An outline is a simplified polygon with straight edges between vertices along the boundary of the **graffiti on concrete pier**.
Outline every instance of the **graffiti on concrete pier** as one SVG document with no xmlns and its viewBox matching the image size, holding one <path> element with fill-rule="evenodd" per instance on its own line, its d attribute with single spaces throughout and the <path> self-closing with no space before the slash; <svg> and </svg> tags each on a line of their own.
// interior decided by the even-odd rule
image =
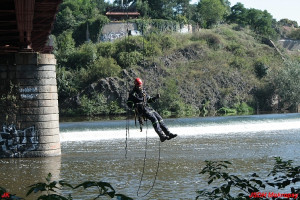
<svg viewBox="0 0 300 200">
<path fill-rule="evenodd" d="M 26 156 L 26 153 L 33 151 L 38 149 L 38 135 L 34 125 L 32 126 L 23 130 L 17 130 L 14 124 L 10 124 L 10 125 L 3 124 L 2 126 L 2 130 L 0 130 L 0 158 L 15 157 L 22 157 Z"/>
<path fill-rule="evenodd" d="M 19 91 L 21 93 L 20 97 L 21 95 L 21 99 L 25 99 L 29 100 L 36 99 L 38 95 L 37 92 L 38 92 L 38 88 L 36 87 L 27 87 L 25 88 L 20 88 Z"/>
</svg>

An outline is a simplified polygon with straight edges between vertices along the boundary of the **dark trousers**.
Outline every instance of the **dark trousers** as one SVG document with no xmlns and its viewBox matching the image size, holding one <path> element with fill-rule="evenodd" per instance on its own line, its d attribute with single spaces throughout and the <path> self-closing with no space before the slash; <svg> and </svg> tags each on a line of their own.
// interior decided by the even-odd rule
<svg viewBox="0 0 300 200">
<path fill-rule="evenodd" d="M 146 108 L 143 113 L 144 117 L 150 120 L 151 121 L 154 128 L 157 134 L 159 135 L 163 132 L 162 131 L 167 135 L 171 134 L 170 133 L 170 132 L 166 126 L 164 122 L 162 117 L 156 111 L 152 109 L 148 109 Z"/>
</svg>

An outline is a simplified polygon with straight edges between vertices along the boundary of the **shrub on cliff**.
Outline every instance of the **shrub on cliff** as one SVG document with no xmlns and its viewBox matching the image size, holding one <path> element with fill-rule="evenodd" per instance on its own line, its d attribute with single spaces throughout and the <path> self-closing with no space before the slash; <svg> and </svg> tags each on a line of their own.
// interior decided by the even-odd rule
<svg viewBox="0 0 300 200">
<path fill-rule="evenodd" d="M 287 193 L 294 196 L 294 199 L 299 199 L 297 198 L 300 194 L 300 188 L 294 188 L 300 181 L 300 166 L 292 166 L 292 160 L 284 161 L 279 157 L 275 157 L 275 163 L 273 168 L 269 174 L 267 179 L 263 179 L 256 173 L 254 173 L 249 176 L 245 178 L 242 178 L 237 175 L 228 173 L 226 170 L 231 163 L 227 161 L 205 161 L 206 165 L 199 174 L 206 175 L 208 182 L 207 182 L 211 189 L 204 189 L 197 191 L 198 195 L 195 199 L 212 199 L 216 200 L 229 199 L 235 200 L 244 199 L 281 199 L 285 199 L 284 196 L 278 195 L 279 194 Z M 267 186 L 271 187 L 277 190 L 284 189 L 290 185 L 290 192 L 269 192 L 271 193 L 264 192 Z M 217 186 L 212 187 L 215 182 Z"/>
<path fill-rule="evenodd" d="M 287 63 L 286 67 L 278 69 L 277 71 L 273 71 L 272 76 L 273 74 L 271 81 L 273 81 L 275 88 L 275 94 L 279 95 L 280 102 L 280 106 L 285 108 L 286 109 L 290 109 L 296 111 L 299 103 L 300 103 L 300 78 L 299 80 L 300 74 L 300 63 L 298 62 L 290 62 L 292 63 Z"/>
</svg>

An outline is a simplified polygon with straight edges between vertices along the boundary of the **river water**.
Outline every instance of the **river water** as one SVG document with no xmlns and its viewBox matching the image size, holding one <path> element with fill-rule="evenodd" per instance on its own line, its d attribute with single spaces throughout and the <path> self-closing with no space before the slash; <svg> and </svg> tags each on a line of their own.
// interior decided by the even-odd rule
<svg viewBox="0 0 300 200">
<path fill-rule="evenodd" d="M 216 160 L 229 161 L 234 164 L 229 168 L 230 173 L 245 177 L 255 172 L 262 177 L 267 177 L 274 164 L 274 157 L 279 156 L 286 160 L 293 160 L 295 165 L 300 165 L 300 114 L 268 114 L 264 115 L 218 117 L 167 119 L 165 121 L 172 133 L 178 134 L 177 138 L 161 143 L 149 122 L 145 125 L 142 133 L 134 124 L 134 120 L 130 121 L 129 135 L 126 143 L 126 120 L 114 121 L 74 122 L 60 123 L 62 155 L 57 157 L 41 158 L 0 159 L 0 186 L 7 188 L 10 193 L 25 197 L 27 186 L 40 181 L 44 181 L 49 171 L 53 176 L 53 180 L 65 180 L 74 186 L 88 180 L 93 181 L 107 181 L 119 192 L 135 199 L 157 199 L 161 200 L 176 199 L 194 199 L 197 195 L 196 191 L 207 188 L 207 178 L 199 174 L 204 165 L 205 160 Z M 92 199 L 96 197 L 97 190 L 73 190 L 63 189 L 62 194 L 66 196 L 71 193 L 74 199 Z M 143 197 L 151 188 L 153 188 L 147 196 Z M 25 199 L 33 199 L 32 195 Z M 277 192 L 273 188 L 270 192 Z"/>
</svg>

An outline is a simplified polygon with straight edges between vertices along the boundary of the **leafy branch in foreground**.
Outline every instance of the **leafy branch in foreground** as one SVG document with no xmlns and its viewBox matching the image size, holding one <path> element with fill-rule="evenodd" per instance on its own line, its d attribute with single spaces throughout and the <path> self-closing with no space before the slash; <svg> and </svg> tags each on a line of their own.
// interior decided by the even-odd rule
<svg viewBox="0 0 300 200">
<path fill-rule="evenodd" d="M 101 182 L 87 181 L 86 181 L 74 187 L 70 184 L 65 181 L 62 180 L 57 182 L 58 181 L 52 181 L 51 183 L 51 177 L 52 177 L 51 173 L 49 173 L 46 179 L 47 183 L 42 183 L 42 182 L 31 185 L 29 190 L 26 195 L 27 196 L 28 196 L 32 193 L 42 192 L 46 192 L 47 193 L 40 196 L 39 196 L 37 200 L 71 200 L 73 199 L 70 193 L 68 197 L 65 197 L 58 194 L 61 188 L 64 187 L 68 187 L 74 190 L 80 187 L 82 187 L 85 189 L 92 187 L 97 187 L 99 191 L 99 192 L 98 196 L 93 199 L 97 199 L 102 196 L 107 196 L 111 198 L 117 197 L 118 199 L 123 200 L 129 200 L 133 199 L 121 194 L 116 194 L 115 190 L 109 183 L 100 181 Z"/>
<path fill-rule="evenodd" d="M 57 194 L 61 187 L 67 186 L 73 189 L 73 187 L 69 184 L 64 181 L 58 181 L 60 182 L 54 181 L 51 182 L 51 180 L 52 175 L 50 172 L 46 178 L 47 183 L 43 183 L 41 182 L 31 185 L 29 190 L 26 195 L 27 196 L 29 196 L 33 191 L 34 193 L 41 192 L 45 192 L 48 194 L 44 194 L 37 198 L 40 200 L 48 200 L 52 199 L 63 200 L 67 200 L 72 199 L 70 195 L 68 198 L 66 198 Z"/>
<path fill-rule="evenodd" d="M 99 198 L 101 196 L 109 196 L 111 198 L 117 197 L 117 199 L 124 200 L 130 200 L 133 198 L 130 198 L 122 194 L 116 194 L 115 190 L 109 183 L 100 181 L 101 182 L 87 181 L 74 187 L 74 189 L 81 187 L 83 187 L 85 189 L 91 187 L 97 187 L 99 191 L 99 194 L 95 199 Z"/>
<path fill-rule="evenodd" d="M 273 187 L 277 187 L 279 189 L 284 188 L 289 185 L 292 184 L 296 184 L 294 183 L 300 182 L 300 166 L 295 166 L 297 167 L 292 166 L 292 160 L 284 161 L 279 157 L 275 157 L 276 162 L 273 168 L 273 170 L 267 175 L 273 177 L 273 181 L 267 181 L 267 184 Z M 300 194 L 300 188 L 296 189 L 293 187 L 291 187 L 291 192 L 294 193 Z"/>
<path fill-rule="evenodd" d="M 227 161 L 205 161 L 206 165 L 201 171 L 200 174 L 208 174 L 208 185 L 214 183 L 221 184 L 218 186 L 212 187 L 211 191 L 208 189 L 197 191 L 198 195 L 195 199 L 211 199 L 215 200 L 217 199 L 221 200 L 231 199 L 229 200 L 241 199 L 245 199 L 258 198 L 253 195 L 258 194 L 266 194 L 259 196 L 259 199 L 268 199 L 267 193 L 260 192 L 265 189 L 267 185 L 277 189 L 281 189 L 293 184 L 300 182 L 300 166 L 294 167 L 291 160 L 287 161 L 283 161 L 280 157 L 275 157 L 276 162 L 272 171 L 268 175 L 270 178 L 270 180 L 262 180 L 255 172 L 248 178 L 239 178 L 238 176 L 230 174 L 225 171 L 231 163 Z M 298 200 L 300 195 L 300 188 L 295 189 L 294 187 L 291 187 L 291 192 Z M 272 199 L 276 199 L 278 200 L 283 198 L 273 196 Z"/>
</svg>

